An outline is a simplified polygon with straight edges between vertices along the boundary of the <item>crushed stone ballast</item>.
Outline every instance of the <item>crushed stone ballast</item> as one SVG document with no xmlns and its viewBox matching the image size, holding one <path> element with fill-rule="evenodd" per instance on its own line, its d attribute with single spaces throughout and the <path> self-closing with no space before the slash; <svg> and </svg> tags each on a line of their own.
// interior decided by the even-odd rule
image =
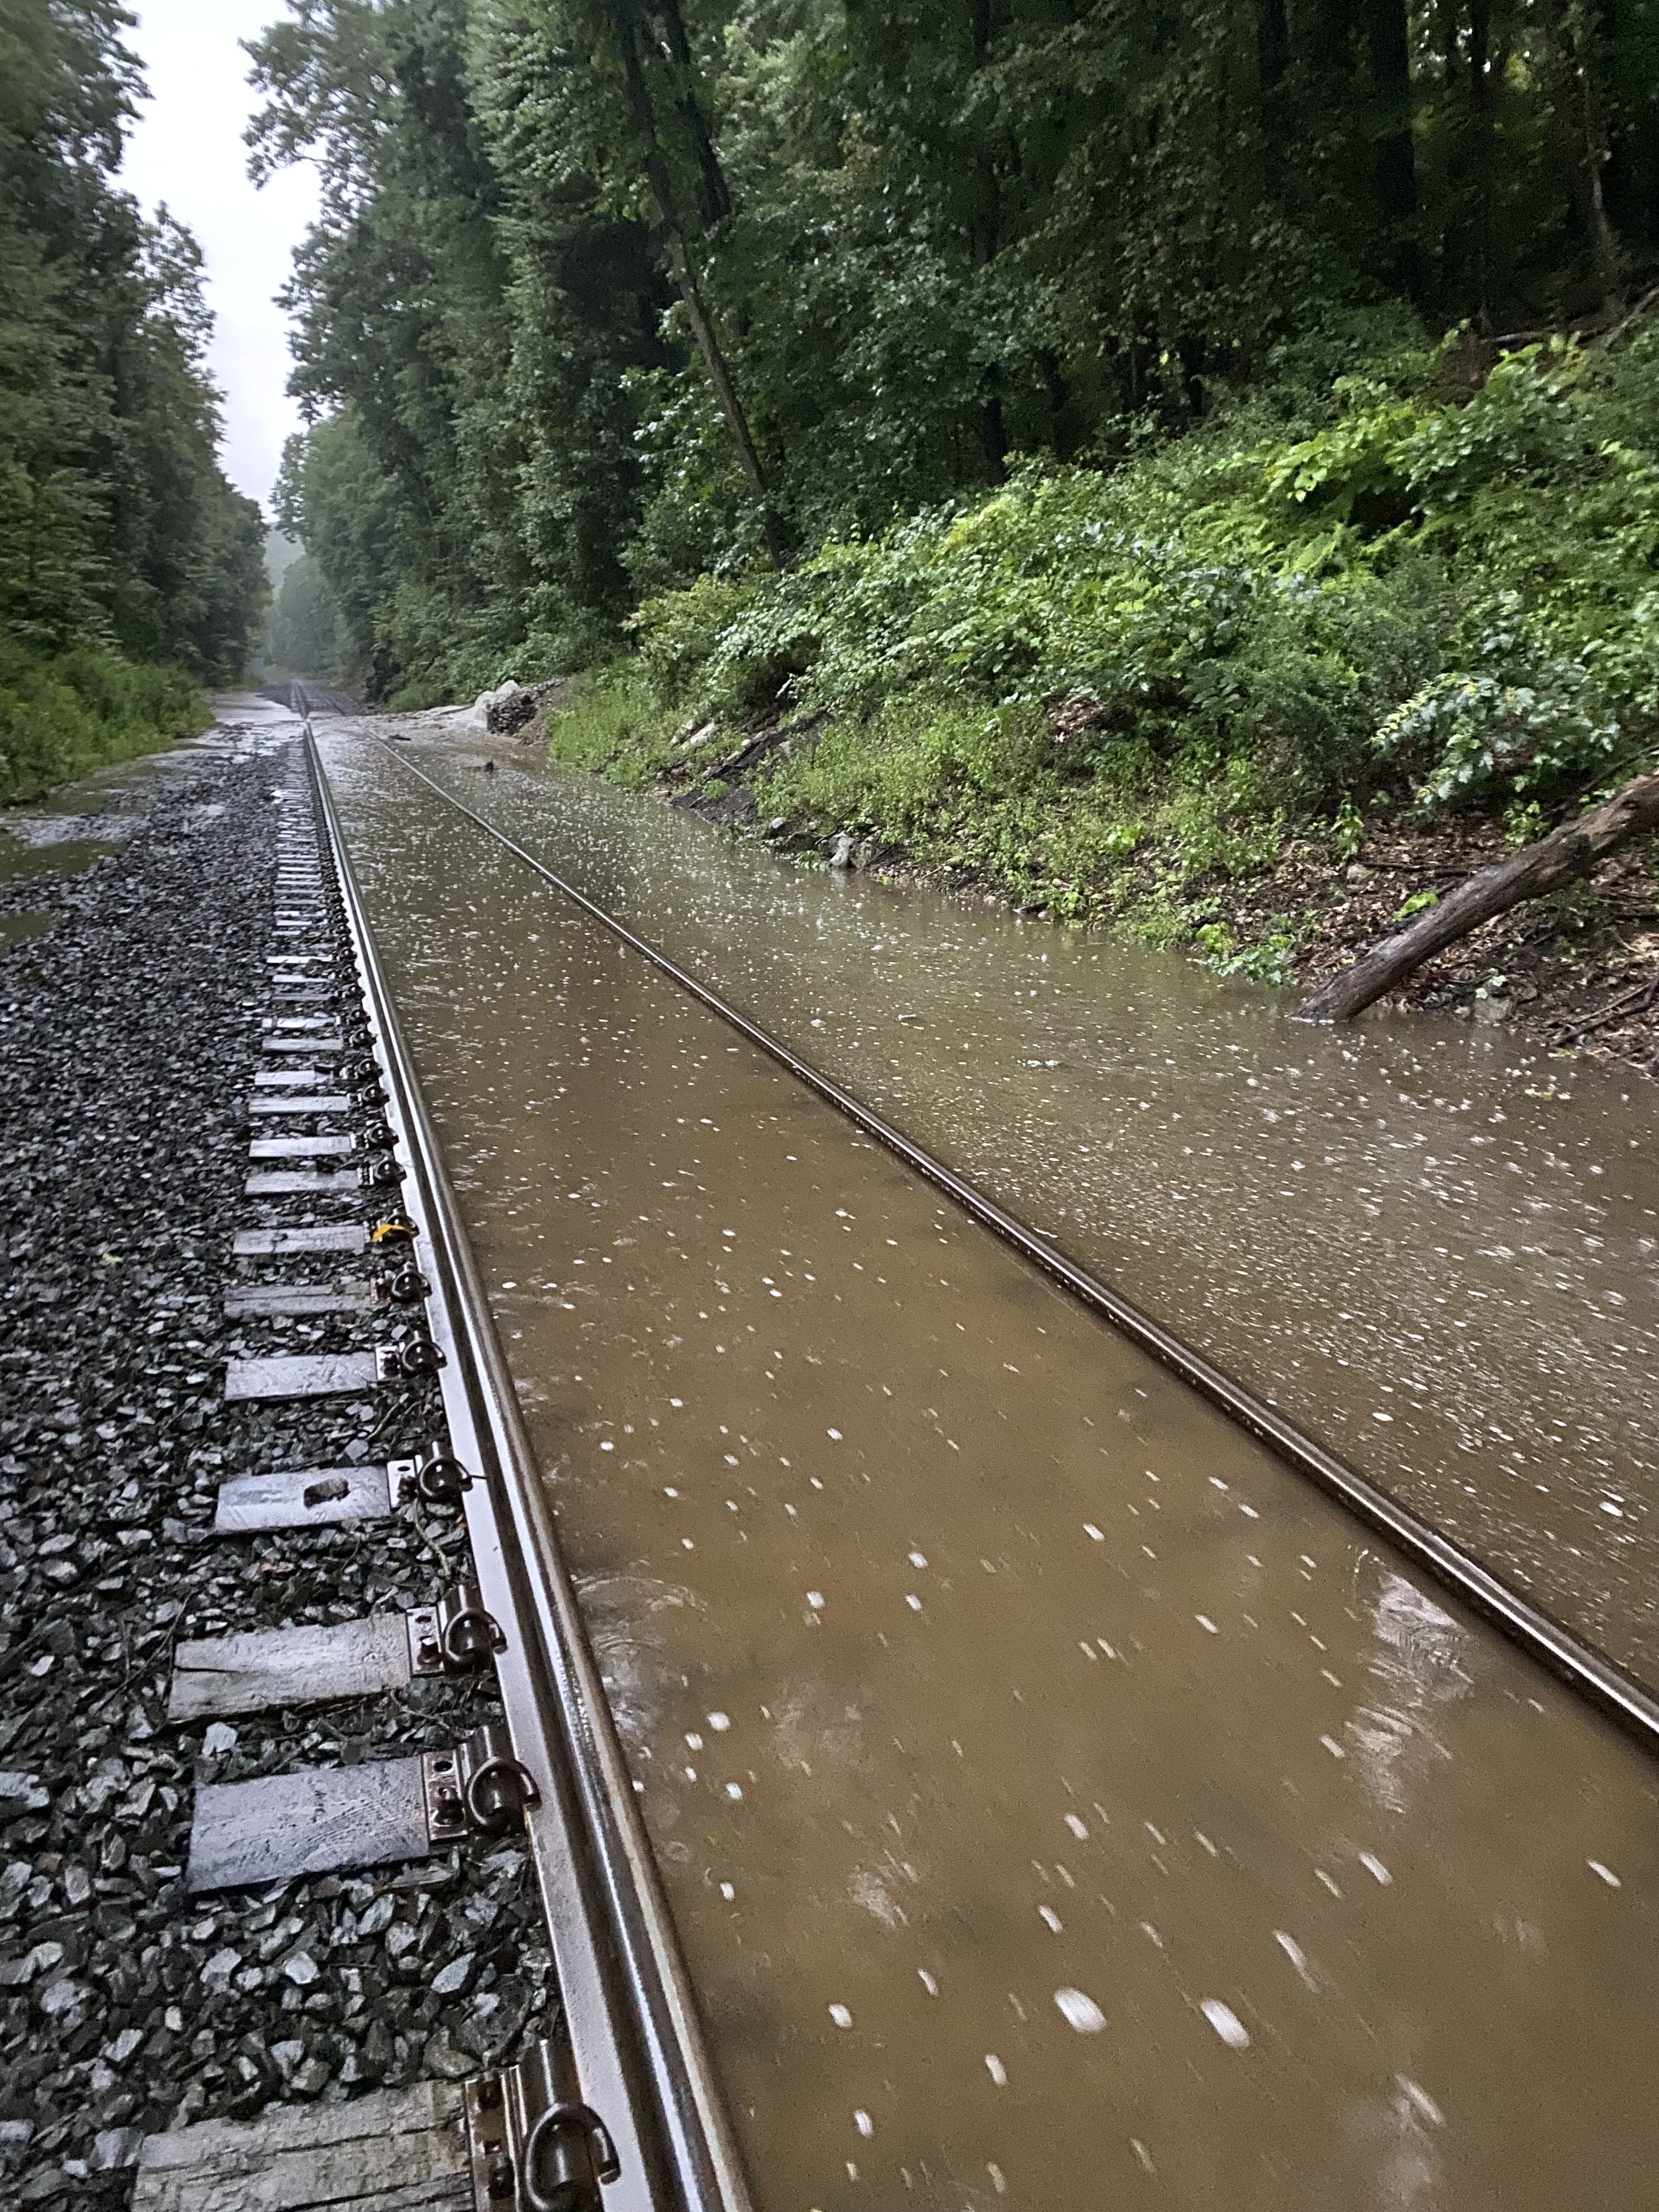
<svg viewBox="0 0 1659 2212">
<path fill-rule="evenodd" d="M 47 1613 L 0 1638 L 0 1671 L 28 1686 L 7 1722 L 0 1796 L 0 2030 L 9 2047 L 0 2116 L 0 2191 L 30 2207 L 129 2201 L 142 2212 L 228 2212 L 257 2197 L 270 2212 L 401 2203 L 532 2212 L 745 2212 L 749 2198 L 702 2049 L 693 2004 L 528 1447 L 383 982 L 309 734 L 247 741 L 179 778 L 122 865 L 89 883 L 33 999 L 8 1006 L 6 1036 L 40 1079 L 18 1112 L 11 1259 L 52 1263 L 10 1288 L 22 1326 L 8 1370 L 48 1413 L 1 1423 L 0 1555 L 9 1593 Z M 102 1117 L 124 1146 L 94 1211 L 128 1224 L 94 1272 L 72 1249 L 65 1192 Z M 99 1317 L 106 1281 L 156 1309 L 137 1359 L 112 1325 L 82 1358 L 71 1347 Z M 71 1093 L 68 1174 L 49 1137 Z M 100 1485 L 56 1452 L 114 1462 Z"/>
</svg>

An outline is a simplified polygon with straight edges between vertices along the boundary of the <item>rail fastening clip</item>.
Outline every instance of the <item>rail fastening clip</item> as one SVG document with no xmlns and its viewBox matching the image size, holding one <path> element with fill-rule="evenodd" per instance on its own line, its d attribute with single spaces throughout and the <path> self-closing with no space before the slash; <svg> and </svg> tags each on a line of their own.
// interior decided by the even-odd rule
<svg viewBox="0 0 1659 2212">
<path fill-rule="evenodd" d="M 475 1480 L 470 1469 L 447 1450 L 442 1442 L 434 1440 L 428 1456 L 403 1475 L 400 1484 L 398 1503 L 407 1504 L 420 1502 L 433 1504 L 455 1504 Z"/>
<path fill-rule="evenodd" d="M 503 2212 L 599 2212 L 603 2186 L 620 2179 L 620 2163 L 611 2136 L 599 2115 L 577 2096 L 562 2093 L 559 2076 L 568 2069 L 568 2056 L 550 2039 L 535 2045 L 518 2064 L 497 2075 L 475 2075 L 465 2086 L 468 2141 L 477 2203 Z"/>
</svg>

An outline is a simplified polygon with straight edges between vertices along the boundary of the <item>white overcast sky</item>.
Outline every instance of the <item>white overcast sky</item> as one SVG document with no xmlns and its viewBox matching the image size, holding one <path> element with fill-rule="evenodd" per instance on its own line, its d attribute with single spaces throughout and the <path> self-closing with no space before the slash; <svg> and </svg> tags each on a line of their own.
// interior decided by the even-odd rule
<svg viewBox="0 0 1659 2212">
<path fill-rule="evenodd" d="M 150 213 L 161 201 L 193 231 L 205 254 L 208 301 L 217 319 L 211 359 L 214 375 L 224 395 L 224 466 L 237 487 L 267 505 L 285 438 L 298 424 L 297 410 L 284 392 L 289 365 L 285 319 L 273 298 L 289 274 L 290 256 L 316 209 L 316 180 L 308 167 L 284 171 L 258 192 L 247 179 L 242 132 L 255 103 L 240 40 L 253 37 L 283 13 L 282 0 L 129 0 L 140 21 L 125 41 L 143 62 L 150 94 L 129 140 L 121 179 Z"/>
</svg>

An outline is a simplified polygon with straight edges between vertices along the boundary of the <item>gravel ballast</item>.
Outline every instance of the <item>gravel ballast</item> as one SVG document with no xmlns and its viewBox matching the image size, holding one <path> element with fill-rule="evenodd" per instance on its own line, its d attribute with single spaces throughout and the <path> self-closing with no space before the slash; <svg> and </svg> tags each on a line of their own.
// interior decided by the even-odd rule
<svg viewBox="0 0 1659 2212">
<path fill-rule="evenodd" d="M 197 1781 L 222 1782 L 446 1747 L 500 1711 L 488 1680 L 426 1680 L 362 1701 L 179 1724 L 166 1718 L 173 1651 L 179 1642 L 428 1604 L 467 1565 L 459 1521 L 429 1506 L 338 1527 L 227 1538 L 211 1533 L 220 1482 L 260 1471 L 383 1462 L 442 1435 L 436 1385 L 410 1380 L 356 1398 L 225 1403 L 227 1363 L 279 1354 L 361 1352 L 412 1330 L 398 1309 L 225 1319 L 228 1291 L 387 1274 L 407 1252 L 232 1258 L 238 1229 L 384 1218 L 397 1193 L 246 1196 L 250 1143 L 276 1127 L 248 1119 L 264 1024 L 288 1009 L 274 998 L 278 828 L 313 822 L 295 738 L 282 732 L 171 762 L 149 778 L 147 816 L 121 852 L 69 882 L 11 874 L 0 885 L 0 916 L 50 906 L 56 927 L 0 953 L 0 1231 L 7 1256 L 0 1367 L 0 2201 L 29 2206 L 125 2203 L 141 2136 L 210 2116 L 248 2117 L 272 2100 L 339 2100 L 428 2075 L 452 2079 L 512 2057 L 556 2017 L 546 1937 L 521 1843 L 488 1838 L 415 1864 L 190 1896 L 184 1877 Z M 282 1122 L 283 1136 L 340 1127 L 326 1117 Z"/>
</svg>

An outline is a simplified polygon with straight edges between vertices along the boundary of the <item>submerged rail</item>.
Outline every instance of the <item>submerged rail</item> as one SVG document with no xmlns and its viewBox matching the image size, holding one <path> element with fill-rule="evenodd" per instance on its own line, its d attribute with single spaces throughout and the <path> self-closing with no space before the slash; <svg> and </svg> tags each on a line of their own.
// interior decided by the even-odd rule
<svg viewBox="0 0 1659 2212">
<path fill-rule="evenodd" d="M 1477 1613 L 1601 1712 L 1659 1754 L 1659 1699 L 1606 1656 L 1561 1625 L 1464 1549 L 1296 1426 L 1281 1412 L 1217 1366 L 911 1139 L 567 880 L 413 763 L 379 740 L 386 756 L 799 1081 L 1182 1381 L 1405 1555 L 1449 1594 Z"/>
<path fill-rule="evenodd" d="M 611 2212 L 751 2212 L 749 2190 L 705 2049 L 692 1993 L 532 1450 L 416 1074 L 383 975 L 330 788 L 307 720 L 306 744 L 389 1094 L 387 1114 L 410 1170 L 404 1196 L 422 1233 L 417 1252 L 430 1284 L 430 1330 L 445 1361 L 440 1376 L 453 1455 L 475 1478 L 462 1497 L 477 1580 L 489 1611 L 511 1630 L 495 1667 L 514 1752 L 538 1783 L 541 1802 L 526 1814 L 526 1837 L 546 1912 L 579 2096 L 599 2115 L 615 2142 L 621 2172 L 604 2197 Z"/>
</svg>

